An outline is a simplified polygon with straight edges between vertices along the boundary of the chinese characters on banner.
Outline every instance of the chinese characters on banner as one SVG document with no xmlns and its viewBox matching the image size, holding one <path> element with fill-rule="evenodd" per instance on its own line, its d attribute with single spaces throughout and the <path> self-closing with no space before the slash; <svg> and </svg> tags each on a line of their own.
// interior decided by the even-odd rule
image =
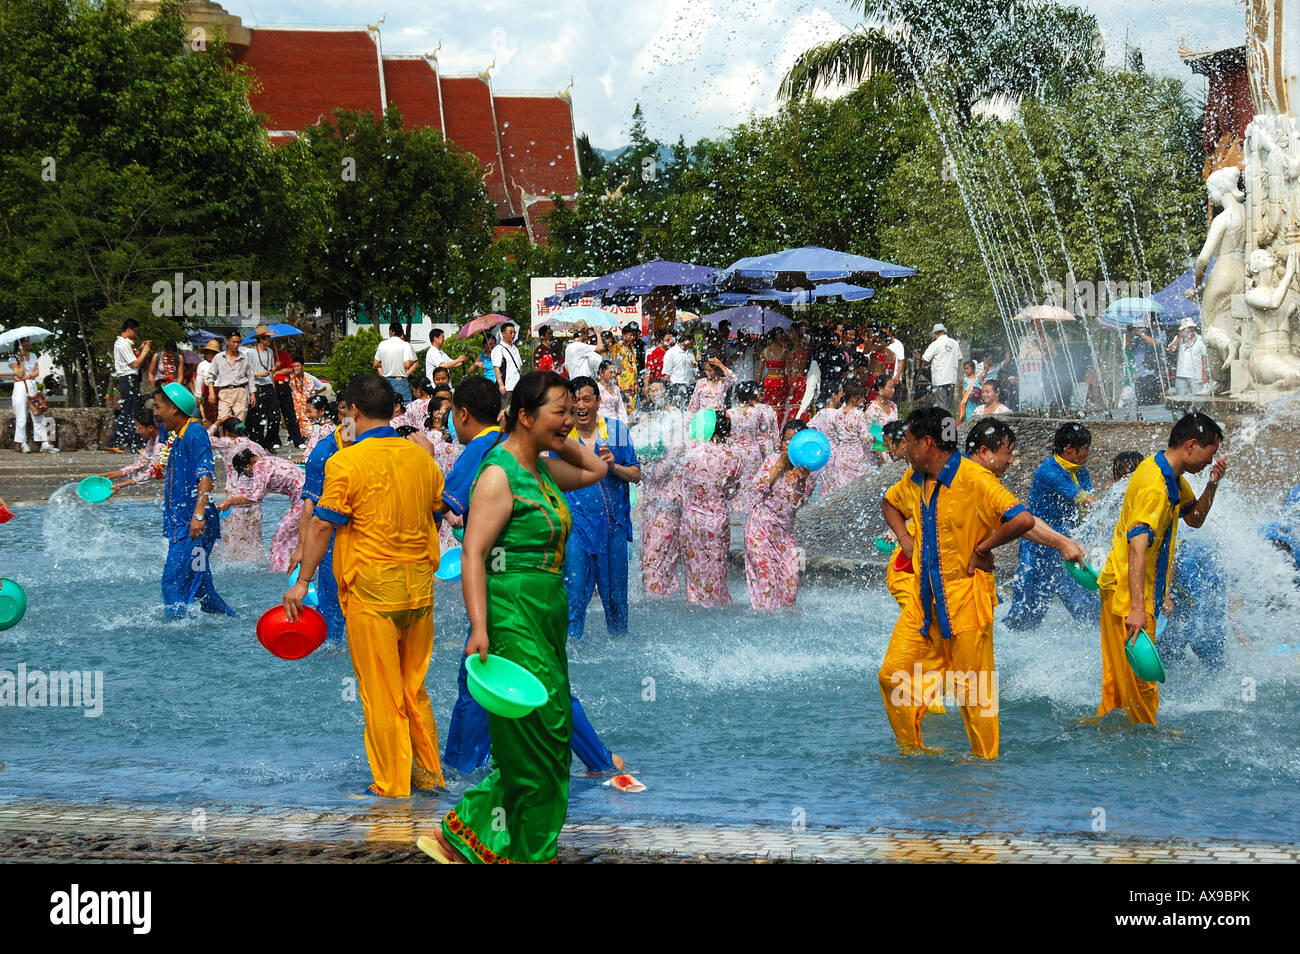
<svg viewBox="0 0 1300 954">
<path fill-rule="evenodd" d="M 537 328 L 546 323 L 547 316 L 567 306 L 546 306 L 545 299 L 592 280 L 594 277 L 534 277 L 530 279 L 531 323 L 528 331 L 529 338 L 535 336 Z M 599 307 L 614 314 L 624 317 L 624 323 L 634 322 L 642 326 L 642 310 L 640 300 L 634 305 L 599 304 L 594 299 L 584 297 L 577 305 Z"/>
</svg>

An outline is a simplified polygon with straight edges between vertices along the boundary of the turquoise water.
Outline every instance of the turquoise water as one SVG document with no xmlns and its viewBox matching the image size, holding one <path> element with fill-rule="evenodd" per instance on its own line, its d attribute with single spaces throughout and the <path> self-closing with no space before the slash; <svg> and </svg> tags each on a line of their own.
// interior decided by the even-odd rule
<svg viewBox="0 0 1300 954">
<path fill-rule="evenodd" d="M 575 770 L 569 816 L 576 821 L 704 821 L 974 831 L 1090 832 L 1101 817 L 1116 835 L 1195 836 L 1297 840 L 1300 830 L 1294 803 L 1300 772 L 1294 728 L 1300 720 L 1300 655 L 1277 648 L 1293 640 L 1275 621 L 1295 618 L 1294 589 L 1287 566 L 1234 531 L 1221 496 L 1226 542 L 1244 577 L 1224 671 L 1209 672 L 1192 659 L 1174 670 L 1162 691 L 1161 730 L 1134 729 L 1122 717 L 1092 726 L 1078 724 L 1096 705 L 1100 676 L 1097 633 L 1070 621 L 1059 605 L 1037 634 L 997 633 L 1003 757 L 994 764 L 972 761 L 958 713 L 927 721 L 927 740 L 946 749 L 941 756 L 901 757 L 892 743 L 875 675 L 896 613 L 885 592 L 808 585 L 790 615 L 757 614 L 748 608 L 742 576 L 732 573 L 733 608 L 690 610 L 679 600 L 647 602 L 634 583 L 629 636 L 609 638 L 595 603 L 585 640 L 570 645 L 572 681 L 595 727 L 649 790 L 636 796 L 617 793 Z M 0 532 L 0 574 L 22 581 L 31 599 L 26 619 L 0 636 L 0 670 L 102 670 L 103 715 L 87 719 L 78 708 L 0 708 L 0 800 L 118 801 L 183 806 L 267 806 L 357 810 L 367 776 L 360 704 L 343 698 L 352 671 L 345 651 L 326 647 L 305 660 L 289 663 L 270 656 L 252 635 L 257 616 L 280 598 L 285 583 L 262 568 L 216 565 L 217 588 L 242 617 L 163 621 L 158 583 L 164 550 L 157 504 L 118 502 L 93 509 L 60 490 L 45 508 L 24 508 Z M 445 734 L 467 622 L 458 585 L 437 591 L 435 651 L 427 683 L 441 731 Z M 453 797 L 477 780 L 448 773 Z M 266 506 L 267 539 L 284 509 Z M 450 799 L 421 799 L 432 815 Z"/>
</svg>

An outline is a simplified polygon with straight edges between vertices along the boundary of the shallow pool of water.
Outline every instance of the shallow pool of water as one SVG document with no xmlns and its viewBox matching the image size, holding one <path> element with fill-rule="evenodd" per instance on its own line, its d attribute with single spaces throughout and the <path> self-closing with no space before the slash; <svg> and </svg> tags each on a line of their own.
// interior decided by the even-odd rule
<svg viewBox="0 0 1300 954">
<path fill-rule="evenodd" d="M 609 638 L 595 602 L 584 640 L 570 644 L 572 682 L 593 723 L 649 791 L 623 796 L 582 775 L 576 759 L 569 818 L 579 821 L 683 820 L 983 831 L 1089 832 L 1103 822 L 1112 834 L 1295 840 L 1300 834 L 1294 802 L 1300 776 L 1294 729 L 1300 719 L 1300 653 L 1282 650 L 1288 634 L 1275 632 L 1278 594 L 1292 585 L 1286 566 L 1261 557 L 1252 568 L 1258 599 L 1237 610 L 1250 646 L 1230 636 L 1227 667 L 1212 673 L 1190 659 L 1163 686 L 1160 730 L 1134 729 L 1120 716 L 1097 725 L 1078 724 L 1095 709 L 1101 679 L 1097 632 L 1071 621 L 1058 605 L 1037 634 L 997 633 L 1003 757 L 992 763 L 971 760 L 959 713 L 927 720 L 927 741 L 945 748 L 943 756 L 899 756 L 882 709 L 875 675 L 897 610 L 885 592 L 807 585 L 792 614 L 760 614 L 749 610 L 742 577 L 732 574 L 733 608 L 707 611 L 640 597 L 634 572 L 630 635 Z M 23 582 L 31 605 L 21 625 L 0 634 L 0 670 L 97 670 L 103 672 L 103 715 L 89 719 L 77 708 L 0 708 L 0 800 L 51 800 L 358 809 L 355 798 L 369 782 L 362 741 L 362 711 L 349 689 L 352 670 L 345 650 L 326 647 L 301 662 L 278 661 L 258 645 L 252 630 L 258 615 L 279 599 L 285 581 L 262 568 L 216 564 L 217 586 L 241 617 L 163 620 L 158 583 L 164 549 L 157 504 L 121 502 L 93 509 L 59 492 L 45 508 L 24 508 L 0 533 L 0 574 Z M 444 737 L 467 624 L 458 584 L 437 591 L 435 649 L 427 683 Z M 267 505 L 265 525 L 268 540 L 284 506 Z M 477 780 L 448 773 L 453 797 Z"/>
</svg>

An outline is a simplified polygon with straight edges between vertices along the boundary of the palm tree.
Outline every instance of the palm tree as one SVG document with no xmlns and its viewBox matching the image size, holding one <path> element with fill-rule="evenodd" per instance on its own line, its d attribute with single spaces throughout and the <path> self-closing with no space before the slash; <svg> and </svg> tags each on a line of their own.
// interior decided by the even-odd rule
<svg viewBox="0 0 1300 954">
<path fill-rule="evenodd" d="M 977 103 L 1015 102 L 1024 96 L 1060 92 L 1092 74 L 1100 65 L 1104 49 L 1095 18 L 1079 7 L 1046 0 L 852 0 L 866 21 L 843 37 L 804 52 L 783 79 L 779 95 L 792 99 L 834 85 L 860 85 L 881 72 L 891 74 L 900 88 L 920 87 L 951 103 L 960 125 L 967 126 Z"/>
</svg>

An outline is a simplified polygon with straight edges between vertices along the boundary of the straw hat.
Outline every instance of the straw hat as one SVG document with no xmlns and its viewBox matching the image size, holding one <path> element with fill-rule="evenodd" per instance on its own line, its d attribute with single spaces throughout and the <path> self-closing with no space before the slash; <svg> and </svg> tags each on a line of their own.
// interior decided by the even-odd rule
<svg viewBox="0 0 1300 954">
<path fill-rule="evenodd" d="M 589 327 L 585 321 L 585 320 L 580 319 L 573 324 L 570 329 L 572 334 L 576 335 L 586 331 Z"/>
<path fill-rule="evenodd" d="M 254 337 L 260 337 L 264 335 L 269 336 L 273 336 L 270 327 L 266 324 L 259 324 L 254 331 Z"/>
<path fill-rule="evenodd" d="M 222 349 L 215 338 L 210 340 L 203 346 L 202 350 L 204 353 L 211 352 L 217 352 Z"/>
</svg>

